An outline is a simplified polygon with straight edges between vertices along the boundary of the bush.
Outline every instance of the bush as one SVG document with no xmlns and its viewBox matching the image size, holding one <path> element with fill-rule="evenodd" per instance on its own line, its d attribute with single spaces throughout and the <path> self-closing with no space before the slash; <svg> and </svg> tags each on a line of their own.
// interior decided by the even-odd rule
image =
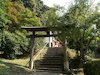
<svg viewBox="0 0 100 75">
<path fill-rule="evenodd" d="M 100 75 L 100 60 L 94 60 L 96 61 L 87 62 L 84 66 L 84 74 L 87 75 Z"/>
<path fill-rule="evenodd" d="M 7 58 L 16 58 L 16 55 L 20 55 L 25 53 L 26 52 L 30 52 L 28 51 L 29 49 L 28 50 L 29 45 L 29 41 L 23 33 L 17 31 L 16 33 L 11 33 L 7 31 L 4 31 L 0 34 L 2 34 L 2 37 L 0 39 L 0 44 L 1 48 L 0 46 L 0 51 L 4 51 L 4 56 Z"/>
<path fill-rule="evenodd" d="M 70 67 L 71 69 L 75 69 L 79 68 L 79 62 L 80 64 L 79 59 L 80 58 L 76 58 L 76 56 L 74 59 L 70 59 Z"/>
</svg>

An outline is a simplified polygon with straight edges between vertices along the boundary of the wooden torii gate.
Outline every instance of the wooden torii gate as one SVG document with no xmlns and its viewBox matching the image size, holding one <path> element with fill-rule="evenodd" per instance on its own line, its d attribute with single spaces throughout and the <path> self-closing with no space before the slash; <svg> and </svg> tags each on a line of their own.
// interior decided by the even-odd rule
<svg viewBox="0 0 100 75">
<path fill-rule="evenodd" d="M 53 29 L 54 27 L 45 27 L 45 26 L 33 26 L 33 27 L 22 26 L 21 29 L 24 29 L 27 30 L 28 32 L 32 32 L 32 35 L 29 35 L 28 38 L 31 38 L 31 51 L 30 52 L 31 54 L 30 54 L 30 63 L 29 63 L 29 66 L 31 70 L 33 69 L 33 56 L 34 56 L 34 39 L 39 37 L 55 37 L 58 36 L 57 34 L 50 34 L 50 31 L 54 31 L 54 29 Z M 46 32 L 46 34 L 44 35 L 42 34 L 40 35 L 39 34 L 35 34 L 36 32 L 41 32 L 42 31 Z M 59 29 L 58 30 L 55 30 L 55 31 L 61 31 Z M 66 66 L 67 65 L 67 63 L 63 65 Z M 68 67 L 65 67 L 66 69 L 68 69 Z M 52 28 L 52 30 L 49 29 Z M 65 53 L 65 50 L 64 50 L 64 53 Z M 65 45 L 64 47 L 66 47 Z M 64 56 L 66 56 L 64 55 Z M 56 29 L 57 29 L 57 28 Z M 65 49 L 65 48 L 64 48 Z"/>
</svg>

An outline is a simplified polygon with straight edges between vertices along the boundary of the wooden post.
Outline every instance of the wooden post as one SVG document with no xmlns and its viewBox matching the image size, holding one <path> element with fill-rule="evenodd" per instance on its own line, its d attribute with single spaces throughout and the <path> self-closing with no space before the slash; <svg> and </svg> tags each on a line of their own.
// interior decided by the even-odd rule
<svg viewBox="0 0 100 75">
<path fill-rule="evenodd" d="M 51 36 L 50 38 L 51 31 L 47 31 L 47 35 L 49 35 L 49 40 L 48 38 L 49 43 L 49 47 L 51 47 Z"/>
<path fill-rule="evenodd" d="M 52 37 L 49 37 L 49 47 L 52 47 Z M 50 31 L 49 34 L 50 35 L 53 33 Z"/>
<path fill-rule="evenodd" d="M 33 64 L 34 66 L 33 61 L 34 50 L 34 46 L 35 36 L 35 32 L 33 32 L 31 39 L 31 46 L 30 57 L 30 61 L 29 66 L 32 71 L 33 68 Z"/>
<path fill-rule="evenodd" d="M 65 40 L 64 43 L 64 69 L 65 71 L 69 71 L 70 70 L 69 67 L 68 55 L 67 48 L 67 40 Z"/>
</svg>

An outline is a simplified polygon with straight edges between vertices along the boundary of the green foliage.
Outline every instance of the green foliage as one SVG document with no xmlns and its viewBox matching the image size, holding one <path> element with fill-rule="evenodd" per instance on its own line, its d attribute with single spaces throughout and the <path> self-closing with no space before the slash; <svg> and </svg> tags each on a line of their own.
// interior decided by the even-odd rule
<svg viewBox="0 0 100 75">
<path fill-rule="evenodd" d="M 36 26 L 36 25 L 40 26 L 41 24 L 40 20 L 37 16 L 36 18 L 36 13 L 31 11 L 30 10 L 26 8 L 27 9 L 23 9 L 25 10 L 21 13 L 23 14 L 18 15 L 20 16 L 19 19 L 19 24 L 23 25 L 24 26 Z"/>
<path fill-rule="evenodd" d="M 34 11 L 36 7 L 36 0 L 21 0 L 23 3 L 25 7 L 26 8 L 31 9 L 29 10 Z"/>
<path fill-rule="evenodd" d="M 96 61 L 87 62 L 84 66 L 84 71 L 85 75 L 100 75 L 100 60 L 94 60 Z"/>
<path fill-rule="evenodd" d="M 93 9 L 92 4 L 88 2 L 88 0 L 86 1 L 82 0 L 82 2 L 79 0 L 77 0 L 74 5 L 70 6 L 70 7 L 67 12 L 68 13 L 66 13 L 61 17 L 60 18 L 58 22 L 58 29 L 59 27 L 62 32 L 60 35 L 60 39 L 61 38 L 64 40 L 66 38 L 68 42 L 68 45 L 69 47 L 74 49 L 78 51 L 79 49 L 80 53 L 79 55 L 81 59 L 84 59 L 84 55 L 88 50 L 92 50 L 93 51 L 95 41 L 98 34 L 96 33 L 99 31 L 100 27 L 98 27 L 99 23 L 100 13 L 97 12 L 97 10 Z M 98 13 L 98 17 L 97 15 Z M 99 28 L 96 28 L 97 27 Z"/>
<path fill-rule="evenodd" d="M 29 40 L 31 39 L 26 38 L 26 35 L 28 34 L 28 35 L 31 33 L 28 33 L 25 32 L 27 31 L 21 30 L 21 26 L 40 26 L 42 25 L 40 21 L 40 18 L 39 18 L 41 15 L 42 14 L 46 11 L 47 11 L 48 7 L 43 4 L 41 0 L 36 0 L 38 1 L 34 0 L 0 0 L 0 28 L 2 24 L 3 26 L 4 24 L 5 29 L 4 30 L 0 30 L 0 51 L 4 51 L 4 54 L 6 58 L 16 58 L 17 55 L 23 55 L 27 53 L 29 53 L 29 49 L 30 47 L 29 42 L 30 42 Z M 43 39 L 40 39 L 36 40 L 36 44 L 35 46 L 37 51 L 38 47 L 40 49 L 44 44 Z M 26 33 L 27 34 L 23 34 L 25 33 Z M 41 41 L 41 45 L 40 43 Z"/>
<path fill-rule="evenodd" d="M 8 0 L 7 5 L 6 3 L 7 9 L 8 23 L 8 27 L 9 25 L 8 29 L 9 31 L 14 32 L 16 30 L 20 30 L 20 27 L 23 26 L 36 26 L 36 25 L 40 26 L 41 25 L 40 18 L 39 18 L 35 15 L 38 15 L 34 12 L 36 11 L 32 11 L 28 8 L 25 8 L 24 5 L 22 5 L 16 1 L 11 2 L 11 1 Z"/>
<path fill-rule="evenodd" d="M 42 19 L 41 20 L 44 26 L 53 26 L 57 25 L 57 21 L 58 17 L 59 17 L 56 13 L 58 9 L 55 7 L 56 8 L 52 8 L 46 12 L 41 16 Z"/>
<path fill-rule="evenodd" d="M 42 49 L 45 44 L 44 39 L 45 38 L 36 38 L 35 41 L 35 48 L 36 52 L 40 49 Z"/>
<path fill-rule="evenodd" d="M 8 29 L 9 31 L 14 32 L 14 31 L 19 29 L 21 26 L 19 23 L 18 17 L 21 17 L 19 16 L 18 16 L 21 12 L 23 8 L 23 7 L 16 2 L 12 2 L 9 0 L 7 0 L 7 5 L 6 3 L 7 11 L 6 11 L 8 18 L 8 23 L 7 21 Z"/>
<path fill-rule="evenodd" d="M 25 34 L 21 32 L 17 31 L 14 33 L 13 33 L 6 31 L 1 31 L 0 34 L 0 51 L 4 51 L 4 57 L 7 58 L 12 59 L 17 58 L 18 55 L 25 55 L 30 53 L 30 45 L 31 47 L 30 42 L 32 40 L 28 39 L 27 40 L 26 34 Z M 36 53 L 39 49 L 43 48 L 44 44 L 43 40 L 44 42 L 43 38 L 39 38 L 38 40 L 38 37 L 35 41 L 35 51 Z"/>
<path fill-rule="evenodd" d="M 36 9 L 35 7 L 37 15 L 37 16 L 41 18 L 42 15 L 43 14 L 50 9 L 49 8 L 49 7 L 43 4 L 43 1 L 39 0 L 36 0 Z M 43 19 L 41 19 L 41 20 L 42 20 Z"/>
<path fill-rule="evenodd" d="M 5 6 L 6 0 L 0 0 L 0 27 L 2 24 L 2 27 L 5 23 L 6 25 L 7 19 L 5 11 L 6 10 Z"/>
<path fill-rule="evenodd" d="M 28 51 L 29 49 L 28 50 L 29 45 L 28 42 L 29 44 L 29 40 L 27 39 L 26 38 L 25 34 L 22 33 L 17 31 L 16 33 L 11 33 L 7 31 L 5 31 L 2 33 L 2 37 L 0 42 L 2 43 L 0 43 L 1 45 L 0 51 L 4 51 L 4 56 L 7 58 L 14 58 L 17 56 L 15 55 L 20 55 L 25 53 L 26 52 L 30 52 Z"/>
</svg>

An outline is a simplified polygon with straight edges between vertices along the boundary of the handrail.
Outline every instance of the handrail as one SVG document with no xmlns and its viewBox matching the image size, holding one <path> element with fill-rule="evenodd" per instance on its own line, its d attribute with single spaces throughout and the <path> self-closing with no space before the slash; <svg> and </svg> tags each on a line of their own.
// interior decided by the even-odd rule
<svg viewBox="0 0 100 75">
<path fill-rule="evenodd" d="M 44 49 L 47 45 L 49 43 L 46 43 L 42 49 L 40 51 L 38 55 L 37 54 L 33 60 L 33 64 L 34 62 L 38 56 L 39 56 L 42 51 L 43 49 L 44 51 Z M 27 65 L 29 62 L 26 64 Z M 35 65 L 34 64 L 34 66 L 35 66 Z"/>
<path fill-rule="evenodd" d="M 33 60 L 33 63 L 36 59 L 41 53 L 47 45 L 49 43 L 46 43 L 43 48 L 39 51 L 38 56 L 37 54 Z"/>
</svg>

